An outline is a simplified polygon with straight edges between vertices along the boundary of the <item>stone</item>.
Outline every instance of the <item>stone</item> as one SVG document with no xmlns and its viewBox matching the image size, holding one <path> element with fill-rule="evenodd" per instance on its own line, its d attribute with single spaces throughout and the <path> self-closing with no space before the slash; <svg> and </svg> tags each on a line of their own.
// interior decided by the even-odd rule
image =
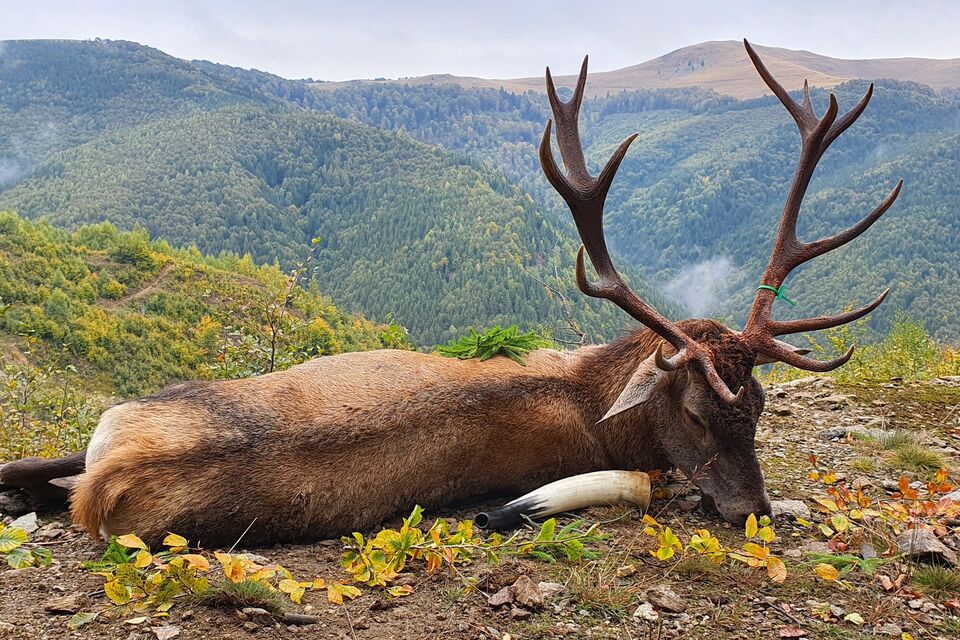
<svg viewBox="0 0 960 640">
<path fill-rule="evenodd" d="M 272 626 L 275 622 L 274 618 L 270 612 L 264 609 L 257 607 L 244 607 L 237 615 L 241 618 L 259 626 L 267 627 Z"/>
<path fill-rule="evenodd" d="M 181 632 L 181 628 L 173 625 L 165 625 L 160 627 L 152 627 L 151 630 L 158 640 L 171 640 L 179 636 Z"/>
<path fill-rule="evenodd" d="M 960 502 L 960 489 L 956 489 L 942 497 L 956 502 Z"/>
<path fill-rule="evenodd" d="M 789 549 L 784 552 L 784 556 L 788 557 L 792 559 L 801 559 L 803 554 L 801 550 L 796 548 L 792 548 L 794 549 Z"/>
<path fill-rule="evenodd" d="M 531 612 L 527 609 L 518 607 L 514 605 L 511 609 L 511 618 L 518 620 L 525 620 L 531 616 Z"/>
<path fill-rule="evenodd" d="M 79 592 L 48 600 L 44 605 L 44 610 L 50 613 L 59 614 L 74 614 L 80 611 L 86 605 L 87 599 L 84 594 Z"/>
<path fill-rule="evenodd" d="M 514 602 L 514 594 L 511 586 L 507 586 L 502 588 L 494 594 L 488 597 L 488 604 L 493 607 L 498 607 Z"/>
<path fill-rule="evenodd" d="M 771 500 L 771 510 L 774 517 L 787 516 L 787 517 L 808 519 L 812 516 L 809 508 L 802 500 L 789 499 Z"/>
<path fill-rule="evenodd" d="M 0 513 L 14 517 L 30 512 L 31 504 L 29 499 L 26 494 L 19 490 L 14 489 L 0 492 Z"/>
<path fill-rule="evenodd" d="M 36 532 L 39 527 L 39 525 L 36 512 L 31 512 L 21 516 L 12 521 L 8 526 L 11 528 L 21 528 L 29 534 Z"/>
<path fill-rule="evenodd" d="M 521 575 L 512 586 L 514 601 L 518 604 L 531 609 L 539 609 L 543 607 L 544 601 L 544 596 L 537 585 L 527 575 Z"/>
<path fill-rule="evenodd" d="M 652 604 L 648 602 L 641 603 L 632 615 L 636 618 L 652 622 L 658 620 L 660 616 L 654 608 Z"/>
<path fill-rule="evenodd" d="M 944 561 L 952 566 L 956 566 L 958 562 L 957 554 L 938 539 L 933 532 L 923 529 L 914 529 L 905 531 L 898 536 L 897 541 L 900 552 L 915 559 L 926 560 Z"/>
<path fill-rule="evenodd" d="M 678 613 L 682 612 L 686 609 L 686 605 L 680 597 L 667 585 L 658 585 L 647 590 L 644 597 L 649 602 L 659 610 L 674 613 Z"/>
<path fill-rule="evenodd" d="M 538 582 L 538 587 L 545 598 L 550 598 L 560 593 L 564 590 L 564 585 L 556 582 Z"/>
<path fill-rule="evenodd" d="M 819 432 L 819 437 L 824 440 L 834 440 L 844 438 L 848 436 L 863 439 L 878 439 L 884 436 L 886 431 L 881 429 L 870 428 L 854 425 L 842 426 L 825 429 Z"/>
<path fill-rule="evenodd" d="M 805 553 L 832 554 L 833 552 L 826 542 L 818 541 L 808 541 L 801 547 L 801 551 Z"/>
<path fill-rule="evenodd" d="M 901 627 L 893 623 L 886 623 L 876 629 L 876 634 L 881 635 L 885 635 L 897 637 L 900 637 L 902 633 Z"/>
<path fill-rule="evenodd" d="M 270 559 L 264 556 L 248 552 L 243 554 L 246 558 L 252 562 L 262 565 L 268 565 L 272 563 Z"/>
</svg>

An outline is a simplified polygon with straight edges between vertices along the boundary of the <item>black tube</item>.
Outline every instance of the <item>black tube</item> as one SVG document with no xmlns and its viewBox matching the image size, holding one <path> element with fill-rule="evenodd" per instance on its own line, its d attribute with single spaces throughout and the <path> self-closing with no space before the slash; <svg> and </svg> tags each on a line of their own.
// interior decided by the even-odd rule
<svg viewBox="0 0 960 640">
<path fill-rule="evenodd" d="M 535 500 L 525 499 L 519 499 L 487 512 L 480 512 L 474 518 L 474 524 L 481 529 L 500 530 L 514 527 L 524 522 L 527 517 L 533 517 L 543 509 L 543 505 Z"/>
</svg>

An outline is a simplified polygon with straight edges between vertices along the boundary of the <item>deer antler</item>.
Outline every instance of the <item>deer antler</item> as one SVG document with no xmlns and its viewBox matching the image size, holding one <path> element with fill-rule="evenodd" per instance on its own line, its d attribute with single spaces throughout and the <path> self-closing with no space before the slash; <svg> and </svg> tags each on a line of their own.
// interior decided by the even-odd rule
<svg viewBox="0 0 960 640">
<path fill-rule="evenodd" d="M 672 370 L 694 361 L 698 363 L 711 387 L 726 403 L 736 402 L 742 396 L 743 388 L 734 394 L 716 371 L 709 351 L 686 334 L 636 295 L 624 281 L 614 266 L 606 246 L 602 221 L 605 199 L 616 172 L 630 145 L 638 134 L 633 134 L 623 141 L 595 179 L 587 172 L 578 127 L 578 118 L 586 81 L 588 58 L 585 56 L 574 93 L 570 101 L 562 102 L 557 96 L 550 70 L 546 70 L 547 92 L 557 126 L 557 139 L 566 172 L 561 172 L 554 159 L 551 144 L 551 121 L 548 120 L 539 148 L 541 165 L 547 178 L 568 205 L 583 243 L 577 255 L 576 280 L 582 292 L 592 297 L 608 299 L 670 343 L 678 353 L 667 359 L 658 350 L 657 363 L 661 368 Z M 587 253 L 599 277 L 599 282 L 591 282 L 586 275 L 583 251 Z"/>
<path fill-rule="evenodd" d="M 900 192 L 903 183 L 902 179 L 876 209 L 849 228 L 821 240 L 805 243 L 798 240 L 796 233 L 797 221 L 803 198 L 818 162 L 831 143 L 858 119 L 868 104 L 873 92 L 873 83 L 864 96 L 850 111 L 838 118 L 838 106 L 834 94 L 830 94 L 828 108 L 821 119 L 816 116 L 811 103 L 808 83 L 804 82 L 801 103 L 797 103 L 767 69 L 752 46 L 744 39 L 746 51 L 763 80 L 794 118 L 800 131 L 802 145 L 799 162 L 786 200 L 770 260 L 764 273 L 742 336 L 743 340 L 755 350 L 802 369 L 821 372 L 835 369 L 848 361 L 853 352 L 852 346 L 843 356 L 827 361 L 819 361 L 797 354 L 775 340 L 774 336 L 831 328 L 857 320 L 873 310 L 883 302 L 889 289 L 867 306 L 844 314 L 783 322 L 773 321 L 771 315 L 774 299 L 779 296 L 784 280 L 794 268 L 805 262 L 848 243 L 872 226 L 893 204 Z"/>
</svg>

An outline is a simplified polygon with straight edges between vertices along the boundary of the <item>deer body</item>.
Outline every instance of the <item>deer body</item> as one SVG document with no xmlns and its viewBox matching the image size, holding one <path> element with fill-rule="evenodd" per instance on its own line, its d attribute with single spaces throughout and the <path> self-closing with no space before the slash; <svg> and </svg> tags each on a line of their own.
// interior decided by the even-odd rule
<svg viewBox="0 0 960 640">
<path fill-rule="evenodd" d="M 648 331 L 640 331 L 616 343 L 569 352 L 541 350 L 527 354 L 525 367 L 500 356 L 485 362 L 452 359 L 406 351 L 378 351 L 319 358 L 285 371 L 244 380 L 188 383 L 172 387 L 150 397 L 117 405 L 104 414 L 88 448 L 86 471 L 79 479 L 72 496 L 73 517 L 92 533 L 117 534 L 133 531 L 154 540 L 168 531 L 184 532 L 205 544 L 231 544 L 253 521 L 245 543 L 326 537 L 369 527 L 416 503 L 436 507 L 491 494 L 517 494 L 566 476 L 594 470 L 652 468 L 665 463 L 656 435 L 658 426 L 640 414 L 596 424 L 635 369 L 661 339 Z"/>
</svg>

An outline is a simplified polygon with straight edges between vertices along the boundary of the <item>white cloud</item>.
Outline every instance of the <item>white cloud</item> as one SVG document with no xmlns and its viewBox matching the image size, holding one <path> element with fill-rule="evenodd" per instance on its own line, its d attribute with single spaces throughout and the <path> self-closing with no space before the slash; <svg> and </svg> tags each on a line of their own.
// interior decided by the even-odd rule
<svg viewBox="0 0 960 640">
<path fill-rule="evenodd" d="M 892 0 L 809 0 L 798 10 L 796 4 L 739 0 L 719 3 L 711 0 L 606 0 L 585 5 L 571 0 L 532 1 L 492 0 L 482 3 L 453 3 L 436 0 L 410 0 L 400 3 L 330 0 L 173 0 L 166 2 L 91 0 L 50 0 L 39 3 L 0 3 L 0 38 L 106 38 L 134 40 L 186 59 L 201 58 L 232 65 L 258 68 L 288 77 L 336 79 L 385 76 L 392 77 L 443 72 L 491 77 L 538 76 L 546 63 L 558 69 L 576 69 L 583 54 L 590 52 L 596 71 L 629 66 L 698 41 L 749 38 L 756 43 L 810 50 L 839 57 L 960 57 L 960 39 L 955 38 L 955 27 L 960 21 L 960 3 L 938 0 L 908 5 Z"/>
<path fill-rule="evenodd" d="M 720 303 L 729 292 L 738 271 L 731 260 L 725 256 L 720 256 L 697 263 L 685 266 L 663 288 L 664 292 L 684 306 L 693 317 L 705 317 L 718 309 Z"/>
</svg>

